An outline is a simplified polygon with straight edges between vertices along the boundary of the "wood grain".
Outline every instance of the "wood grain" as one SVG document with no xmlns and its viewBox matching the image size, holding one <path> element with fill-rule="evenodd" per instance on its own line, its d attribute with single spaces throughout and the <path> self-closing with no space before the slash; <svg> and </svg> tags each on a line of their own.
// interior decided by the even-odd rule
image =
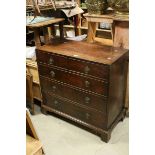
<svg viewBox="0 0 155 155">
<path fill-rule="evenodd" d="M 115 47 L 121 47 L 127 49 L 129 49 L 129 16 L 127 15 L 108 14 L 106 15 L 91 15 L 87 13 L 83 15 L 86 17 L 86 18 L 88 22 L 88 34 L 87 41 L 90 42 L 94 42 L 96 34 L 96 28 L 94 27 L 95 23 L 99 23 L 102 22 L 112 24 L 111 31 L 112 35 L 112 39 L 113 43 L 111 44 L 108 43 L 110 42 L 103 42 L 103 44 L 108 45 L 113 45 Z"/>
<path fill-rule="evenodd" d="M 123 120 L 125 115 L 124 106 L 124 98 L 125 94 L 124 92 L 125 88 L 126 68 L 125 61 L 126 63 L 126 55 L 128 54 L 128 50 L 106 46 L 97 45 L 84 42 L 64 41 L 64 42 L 47 45 L 37 48 L 37 59 L 39 72 L 43 98 L 42 107 L 43 111 L 48 111 L 59 115 L 63 117 L 71 120 L 77 123 L 92 130 L 100 135 L 102 140 L 106 142 L 110 139 L 111 134 L 112 130 L 120 120 Z"/>
<path fill-rule="evenodd" d="M 106 98 L 103 96 L 94 94 L 91 92 L 87 92 L 84 90 L 78 89 L 70 85 L 58 82 L 54 80 L 48 79 L 41 76 L 40 77 L 40 78 L 42 86 L 41 85 L 43 91 L 46 93 L 54 94 L 58 96 L 61 96 L 69 100 L 71 100 L 76 103 L 81 105 L 82 106 L 88 106 L 92 109 L 97 110 L 102 112 L 104 111 L 105 113 L 106 108 L 107 98 Z"/>
<path fill-rule="evenodd" d="M 38 71 L 37 62 L 35 61 L 31 61 L 33 60 L 26 59 L 26 67 L 29 72 L 33 77 L 33 81 L 34 83 L 38 83 L 39 85 L 39 78 Z"/>
<path fill-rule="evenodd" d="M 91 15 L 87 13 L 88 14 L 84 14 L 87 20 L 89 25 L 88 28 L 88 35 L 87 40 L 88 42 L 92 42 L 96 41 L 102 44 L 103 45 L 108 45 L 116 47 L 120 47 L 125 49 L 129 49 L 129 15 L 119 15 L 112 13 L 114 14 L 100 15 Z M 94 22 L 99 23 L 99 22 L 103 22 L 112 24 L 111 29 L 111 33 L 112 39 L 111 41 L 95 37 L 96 34 L 94 29 L 92 30 L 91 26 L 90 26 L 92 22 L 94 25 Z M 127 81 L 126 85 L 127 85 L 125 101 L 125 106 L 128 110 L 129 102 L 129 95 L 128 91 L 129 91 L 128 85 L 129 81 Z"/>
<path fill-rule="evenodd" d="M 28 111 L 26 111 L 26 134 L 28 134 L 32 137 L 38 140 L 39 140 L 39 139 L 36 132 L 30 117 L 30 113 L 29 115 Z"/>
<path fill-rule="evenodd" d="M 99 15 L 91 14 L 91 15 L 87 13 L 83 15 L 85 16 L 83 17 L 86 17 L 87 21 L 90 22 L 102 22 L 109 23 L 113 23 L 113 20 L 115 15 L 114 14 L 104 15 Z"/>
<path fill-rule="evenodd" d="M 84 61 L 84 60 L 79 61 L 78 59 L 74 58 L 68 58 L 67 56 L 61 55 L 62 56 L 50 53 L 52 52 L 37 52 L 37 58 L 40 63 L 41 64 L 45 64 L 49 66 L 53 66 L 52 65 L 62 68 L 65 68 L 71 70 L 77 71 L 78 72 L 85 73 L 96 78 L 97 77 L 101 79 L 107 79 L 108 75 L 108 66 L 103 64 L 99 64 L 92 62 Z"/>
<path fill-rule="evenodd" d="M 109 39 L 101 38 L 95 37 L 94 40 L 95 41 L 101 44 L 102 45 L 114 46 L 113 45 L 113 40 Z"/>
<path fill-rule="evenodd" d="M 39 33 L 39 29 L 37 28 L 35 29 L 34 30 L 34 34 L 35 46 L 37 47 L 41 46 L 41 42 Z"/>
<path fill-rule="evenodd" d="M 129 22 L 123 21 L 119 22 L 121 21 L 115 21 L 115 28 L 114 43 L 114 47 L 121 47 L 127 49 L 129 49 Z"/>
<path fill-rule="evenodd" d="M 48 30 L 48 27 L 44 27 L 43 30 L 44 40 L 45 44 L 48 44 L 50 41 Z"/>
<path fill-rule="evenodd" d="M 68 101 L 63 98 L 63 100 L 59 95 L 59 97 L 53 94 L 45 93 L 44 96 L 46 98 L 46 102 L 44 102 L 44 105 L 48 106 L 59 111 L 67 114 L 75 118 L 85 122 L 101 128 L 105 128 L 106 127 L 106 123 L 105 125 L 106 120 L 105 113 L 96 111 L 86 108 L 82 108 L 73 102 Z"/>
<path fill-rule="evenodd" d="M 94 42 L 94 41 L 96 34 L 97 23 L 93 22 L 88 22 L 88 34 L 87 41 L 90 42 Z"/>
<path fill-rule="evenodd" d="M 27 70 L 26 77 L 26 100 L 29 102 L 30 106 L 30 110 L 33 115 L 34 113 L 34 107 L 33 92 L 33 77 Z"/>
<path fill-rule="evenodd" d="M 85 42 L 67 41 L 63 42 L 65 43 L 54 43 L 51 45 L 46 45 L 38 47 L 37 50 L 44 51 L 51 53 L 59 54 L 63 56 L 63 55 L 73 57 L 71 58 L 76 58 L 86 60 L 93 62 L 95 62 L 103 64 L 111 64 L 115 61 L 125 53 L 129 50 L 117 48 L 109 46 L 103 46 L 95 44 L 93 44 Z"/>
<path fill-rule="evenodd" d="M 42 101 L 41 91 L 40 88 L 40 84 L 38 72 L 37 62 L 35 61 L 34 61 L 27 59 L 26 62 L 26 67 L 27 71 L 31 74 L 32 78 L 32 82 L 31 91 L 30 89 L 27 85 L 27 91 L 30 90 L 28 91 L 32 92 L 31 99 L 32 97 L 31 102 L 32 102 L 34 98 L 40 101 Z"/>
<path fill-rule="evenodd" d="M 86 90 L 106 96 L 107 96 L 107 89 L 106 82 L 93 78 L 92 78 L 88 76 L 83 76 L 76 73 L 65 71 L 67 70 L 62 70 L 58 68 L 54 67 L 48 67 L 45 65 L 41 65 L 39 64 L 38 66 L 39 70 L 39 74 L 42 76 L 49 78 L 54 79 L 58 81 L 62 81 L 64 83 L 68 83 L 68 84 L 76 86 L 81 88 L 82 89 L 86 89 Z M 51 72 L 54 73 L 54 77 L 51 76 Z M 86 83 L 88 83 L 88 87 L 87 85 Z"/>
<path fill-rule="evenodd" d="M 44 149 L 43 151 L 42 145 L 39 139 L 35 129 L 31 120 L 29 112 L 26 109 L 26 154 L 29 155 L 40 155 L 44 154 Z"/>
<path fill-rule="evenodd" d="M 64 21 L 64 18 L 55 18 L 53 19 L 52 19 L 45 21 L 32 24 L 25 25 L 29 28 L 34 28 L 47 27 L 55 23 L 58 23 Z"/>
<path fill-rule="evenodd" d="M 26 155 L 43 155 L 42 150 L 42 145 L 40 141 L 35 139 L 35 138 L 32 137 L 28 135 L 26 135 Z"/>
</svg>

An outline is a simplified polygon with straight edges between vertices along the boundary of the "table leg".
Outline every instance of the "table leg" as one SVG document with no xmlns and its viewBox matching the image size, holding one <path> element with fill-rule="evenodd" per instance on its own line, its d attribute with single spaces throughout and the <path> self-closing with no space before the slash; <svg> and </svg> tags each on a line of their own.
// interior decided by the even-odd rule
<svg viewBox="0 0 155 155">
<path fill-rule="evenodd" d="M 41 46 L 41 43 L 39 33 L 39 29 L 34 29 L 34 34 L 35 46 L 37 47 Z"/>
<path fill-rule="evenodd" d="M 56 36 L 56 32 L 54 24 L 52 24 L 50 28 L 51 29 L 51 33 L 53 38 Z"/>
<path fill-rule="evenodd" d="M 64 37 L 63 24 L 63 22 L 59 22 L 59 27 L 60 35 L 60 39 L 63 39 Z"/>
<path fill-rule="evenodd" d="M 81 35 L 80 28 L 78 27 L 79 25 L 80 20 L 78 19 L 80 19 L 80 15 L 75 15 L 74 18 L 74 24 L 75 36 Z"/>
<path fill-rule="evenodd" d="M 44 38 L 45 44 L 48 44 L 49 42 L 49 38 L 48 29 L 49 28 L 45 27 L 43 29 Z"/>
<path fill-rule="evenodd" d="M 94 42 L 95 37 L 96 35 L 96 31 L 97 23 L 95 22 L 88 22 L 88 31 L 87 42 Z"/>
</svg>

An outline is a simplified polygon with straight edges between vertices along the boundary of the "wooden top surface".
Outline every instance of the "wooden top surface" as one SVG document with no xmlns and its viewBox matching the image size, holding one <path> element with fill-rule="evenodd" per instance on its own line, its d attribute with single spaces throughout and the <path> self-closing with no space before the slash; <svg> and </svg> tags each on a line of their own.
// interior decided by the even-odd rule
<svg viewBox="0 0 155 155">
<path fill-rule="evenodd" d="M 45 27 L 50 25 L 56 23 L 64 21 L 64 18 L 56 18 L 49 20 L 45 21 L 32 24 L 25 25 L 29 28 L 34 28 Z"/>
<path fill-rule="evenodd" d="M 84 15 L 85 17 L 94 18 L 106 18 L 113 19 L 115 15 L 113 13 L 100 15 L 94 14 L 85 13 Z"/>
<path fill-rule="evenodd" d="M 106 46 L 89 43 L 85 42 L 67 41 L 63 43 L 54 43 L 51 45 L 46 45 L 38 47 L 37 49 L 48 52 L 50 52 L 54 53 L 68 56 L 72 57 L 86 60 L 99 63 L 106 64 L 110 65 L 111 64 L 117 60 L 120 57 L 127 52 L 129 51 L 125 49 L 115 48 L 110 46 Z"/>
<path fill-rule="evenodd" d="M 124 21 L 128 22 L 129 20 L 129 15 L 116 15 L 113 20 L 116 21 Z"/>
<path fill-rule="evenodd" d="M 87 14 L 84 14 L 85 17 L 89 19 L 93 19 L 91 20 L 95 19 L 99 20 L 104 19 L 109 19 L 117 21 L 129 21 L 129 15 L 119 15 L 112 13 L 100 15 L 85 13 Z"/>
</svg>

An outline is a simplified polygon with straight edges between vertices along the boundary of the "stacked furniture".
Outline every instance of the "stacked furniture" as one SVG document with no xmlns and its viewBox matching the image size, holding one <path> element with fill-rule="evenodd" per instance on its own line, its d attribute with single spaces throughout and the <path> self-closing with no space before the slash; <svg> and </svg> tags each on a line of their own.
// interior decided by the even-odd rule
<svg viewBox="0 0 155 155">
<path fill-rule="evenodd" d="M 34 60 L 30 59 L 26 59 L 26 99 L 28 102 L 29 104 L 30 102 L 30 110 L 31 114 L 35 114 L 34 105 L 34 99 L 38 100 L 38 101 L 42 102 L 42 97 L 40 87 L 40 85 L 38 71 L 37 62 Z"/>
<path fill-rule="evenodd" d="M 29 59 L 26 59 L 26 68 L 28 73 L 32 76 L 33 80 L 32 83 L 33 81 L 33 89 L 32 87 L 33 94 L 33 98 L 38 100 L 41 101 L 42 101 L 42 99 L 40 89 L 40 85 L 38 71 L 37 62 Z"/>
<path fill-rule="evenodd" d="M 126 75 L 126 67 L 125 63 L 128 56 L 128 50 L 108 46 L 104 46 L 82 42 L 66 41 L 66 42 L 59 44 L 46 45 L 37 47 L 37 59 L 38 67 L 41 89 L 43 100 L 41 107 L 43 112 L 45 113 L 48 111 L 52 112 L 64 118 L 66 118 L 95 132 L 100 135 L 103 141 L 108 142 L 110 138 L 112 129 L 114 128 L 119 121 L 123 119 L 125 115 L 124 108 L 125 91 Z"/>
</svg>

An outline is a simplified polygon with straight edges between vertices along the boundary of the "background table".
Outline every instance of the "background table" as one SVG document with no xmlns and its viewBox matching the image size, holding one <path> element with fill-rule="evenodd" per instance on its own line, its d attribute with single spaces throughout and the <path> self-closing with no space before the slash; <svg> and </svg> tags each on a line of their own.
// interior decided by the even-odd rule
<svg viewBox="0 0 155 155">
<path fill-rule="evenodd" d="M 86 18 L 88 22 L 88 34 L 87 41 L 90 42 L 99 41 L 104 44 L 111 45 L 115 47 L 122 47 L 126 49 L 130 48 L 129 47 L 129 43 L 128 39 L 129 35 L 129 19 L 128 15 L 117 15 L 113 13 L 104 15 L 91 15 L 87 13 L 83 15 L 86 17 Z M 108 23 L 111 24 L 111 31 L 112 39 L 113 40 L 100 38 L 100 39 L 96 37 L 96 29 L 98 25 L 100 22 Z"/>
<path fill-rule="evenodd" d="M 32 24 L 29 24 L 25 26 L 28 28 L 33 29 L 34 33 L 35 43 L 36 47 L 41 46 L 41 44 L 39 32 L 40 28 L 44 28 L 43 29 L 45 44 L 49 43 L 50 41 L 48 30 L 47 28 L 51 26 L 56 23 L 59 23 L 60 37 L 61 38 L 65 37 L 64 36 L 63 31 L 63 24 L 64 18 L 52 18 L 54 19 L 47 20 L 45 21 Z"/>
</svg>

